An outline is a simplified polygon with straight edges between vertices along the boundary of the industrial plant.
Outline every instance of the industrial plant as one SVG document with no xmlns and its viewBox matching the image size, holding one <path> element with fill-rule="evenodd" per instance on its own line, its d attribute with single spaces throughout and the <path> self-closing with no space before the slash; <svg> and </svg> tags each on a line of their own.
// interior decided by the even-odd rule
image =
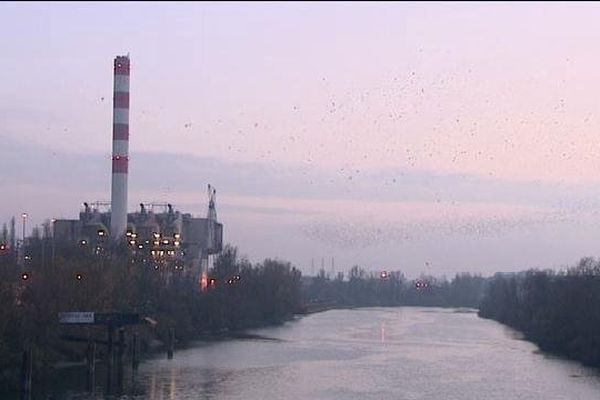
<svg viewBox="0 0 600 400">
<path fill-rule="evenodd" d="M 96 202 L 84 202 L 78 219 L 53 219 L 51 232 L 54 242 L 67 243 L 87 249 L 94 254 L 102 254 L 108 247 L 126 245 L 137 260 L 150 267 L 170 274 L 177 271 L 194 279 L 204 288 L 207 283 L 207 272 L 210 264 L 211 256 L 218 254 L 222 250 L 223 227 L 217 220 L 216 205 L 216 190 L 208 184 L 208 209 L 206 217 L 202 218 L 175 209 L 172 204 L 140 203 L 138 211 L 128 212 L 129 121 L 129 100 L 130 61 L 129 55 L 116 57 L 114 61 L 113 119 L 112 138 L 112 179 L 110 203 Z M 24 232 L 20 258 L 22 262 L 25 256 L 27 243 Z M 1 246 L 14 246 L 14 238 Z M 10 231 L 14 237 L 14 221 Z"/>
</svg>

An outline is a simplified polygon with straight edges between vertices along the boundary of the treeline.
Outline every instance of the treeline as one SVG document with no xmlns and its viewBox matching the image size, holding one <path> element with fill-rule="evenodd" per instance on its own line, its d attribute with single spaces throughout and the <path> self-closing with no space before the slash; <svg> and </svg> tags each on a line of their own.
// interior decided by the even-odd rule
<svg viewBox="0 0 600 400">
<path fill-rule="evenodd" d="M 576 266 L 558 272 L 550 271 L 531 270 L 515 274 L 497 274 L 491 279 L 481 304 L 479 313 L 481 317 L 493 319 L 512 327 L 524 333 L 526 338 L 536 343 L 542 350 L 557 353 L 592 366 L 600 366 L 600 261 L 585 257 Z"/>
<path fill-rule="evenodd" d="M 369 273 L 357 266 L 353 266 L 346 278 L 341 272 L 335 278 L 331 278 L 322 271 L 314 278 L 309 279 L 305 284 L 307 307 L 315 303 L 327 304 L 343 307 L 398 306 L 474 307 L 478 307 L 483 295 L 485 279 L 478 275 L 472 275 L 467 273 L 457 274 L 450 282 L 445 278 L 437 278 L 430 276 L 423 276 L 414 280 L 407 280 L 402 273 L 397 271 L 391 272 Z"/>
<path fill-rule="evenodd" d="M 217 259 L 210 275 L 215 281 L 209 290 L 199 291 L 198 283 L 187 277 L 185 271 L 162 271 L 147 267 L 131 258 L 127 248 L 118 248 L 95 255 L 72 246 L 51 243 L 46 239 L 32 239 L 25 268 L 16 266 L 14 254 L 6 249 L 0 253 L 0 398 L 3 391 L 15 392 L 23 349 L 33 349 L 35 374 L 42 376 L 44 372 L 58 361 L 80 361 L 84 357 L 85 343 L 79 344 L 60 339 L 62 334 L 106 340 L 106 328 L 95 326 L 61 326 L 58 322 L 58 312 L 83 311 L 138 313 L 158 321 L 155 326 L 145 325 L 136 327 L 147 350 L 156 339 L 166 342 L 169 327 L 174 327 L 179 344 L 206 335 L 283 322 L 300 310 L 302 302 L 300 272 L 288 263 L 269 259 L 254 265 L 238 257 L 236 249 L 228 245 Z M 104 345 L 99 347 L 101 359 Z"/>
</svg>

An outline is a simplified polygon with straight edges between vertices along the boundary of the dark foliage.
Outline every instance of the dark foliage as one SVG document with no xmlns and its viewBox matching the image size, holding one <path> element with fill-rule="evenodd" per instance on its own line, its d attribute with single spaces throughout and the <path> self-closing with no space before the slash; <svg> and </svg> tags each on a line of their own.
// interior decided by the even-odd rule
<svg viewBox="0 0 600 400">
<path fill-rule="evenodd" d="M 450 281 L 427 276 L 423 276 L 418 279 L 408 281 L 401 272 L 391 272 L 383 274 L 368 274 L 357 266 L 353 266 L 346 281 L 341 273 L 331 280 L 322 270 L 315 278 L 306 278 L 305 287 L 307 305 L 316 304 L 327 304 L 340 307 L 399 306 L 427 306 L 450 307 L 464 307 L 477 308 L 482 296 L 485 279 L 477 275 L 463 274 L 458 274 Z"/>
<path fill-rule="evenodd" d="M 590 258 L 584 258 L 574 267 L 560 272 L 532 270 L 515 274 L 496 274 L 490 281 L 478 313 L 481 317 L 493 319 L 512 327 L 524 333 L 527 338 L 538 344 L 542 350 L 554 352 L 593 366 L 600 366 L 600 262 Z"/>
<path fill-rule="evenodd" d="M 183 271 L 174 270 L 170 271 L 157 270 L 130 258 L 126 248 L 107 249 L 100 254 L 92 254 L 84 248 L 51 243 L 51 239 L 32 239 L 24 268 L 16 266 L 14 253 L 7 250 L 0 254 L 0 390 L 15 391 L 22 352 L 25 347 L 32 348 L 35 355 L 35 374 L 42 374 L 59 360 L 83 360 L 85 344 L 61 341 L 60 335 L 65 334 L 102 339 L 106 337 L 105 328 L 93 326 L 61 326 L 58 322 L 58 312 L 81 311 L 138 313 L 158 321 L 156 327 L 142 326 L 128 328 L 138 330 L 146 348 L 157 339 L 166 341 L 169 327 L 175 327 L 177 339 L 181 345 L 206 333 L 216 334 L 263 325 L 281 323 L 290 317 L 301 308 L 300 272 L 287 263 L 268 259 L 257 265 L 238 259 L 235 247 L 227 246 L 218 258 L 210 275 L 216 283 L 205 292 Z M 22 276 L 25 271 L 28 275 L 25 281 Z"/>
</svg>

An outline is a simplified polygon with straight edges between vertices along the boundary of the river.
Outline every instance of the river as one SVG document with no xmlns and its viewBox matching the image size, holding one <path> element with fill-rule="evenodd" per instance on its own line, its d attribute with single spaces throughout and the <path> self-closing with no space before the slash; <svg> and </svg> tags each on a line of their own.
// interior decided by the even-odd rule
<svg viewBox="0 0 600 400">
<path fill-rule="evenodd" d="M 252 331 L 261 338 L 195 344 L 190 348 L 176 352 L 174 360 L 156 359 L 145 361 L 135 376 L 135 384 L 127 383 L 124 398 L 159 400 L 174 399 L 327 399 L 338 400 L 361 399 L 478 399 L 598 399 L 600 395 L 600 376 L 598 372 L 575 363 L 540 353 L 535 345 L 520 339 L 517 333 L 496 322 L 478 318 L 475 313 L 449 309 L 400 307 L 396 308 L 370 308 L 350 310 L 333 310 L 304 317 L 281 326 Z M 77 390 L 66 390 L 64 383 L 71 379 L 60 379 L 62 389 L 48 398 L 59 399 L 81 399 L 98 398 Z"/>
</svg>

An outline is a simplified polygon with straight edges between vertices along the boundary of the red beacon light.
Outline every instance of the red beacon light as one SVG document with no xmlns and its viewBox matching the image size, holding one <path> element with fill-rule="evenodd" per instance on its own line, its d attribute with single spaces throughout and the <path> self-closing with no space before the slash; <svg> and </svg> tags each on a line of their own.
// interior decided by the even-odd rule
<svg viewBox="0 0 600 400">
<path fill-rule="evenodd" d="M 425 281 L 418 280 L 417 282 L 416 280 L 415 286 L 418 290 L 423 289 L 425 289 L 429 287 L 429 283 Z"/>
</svg>

